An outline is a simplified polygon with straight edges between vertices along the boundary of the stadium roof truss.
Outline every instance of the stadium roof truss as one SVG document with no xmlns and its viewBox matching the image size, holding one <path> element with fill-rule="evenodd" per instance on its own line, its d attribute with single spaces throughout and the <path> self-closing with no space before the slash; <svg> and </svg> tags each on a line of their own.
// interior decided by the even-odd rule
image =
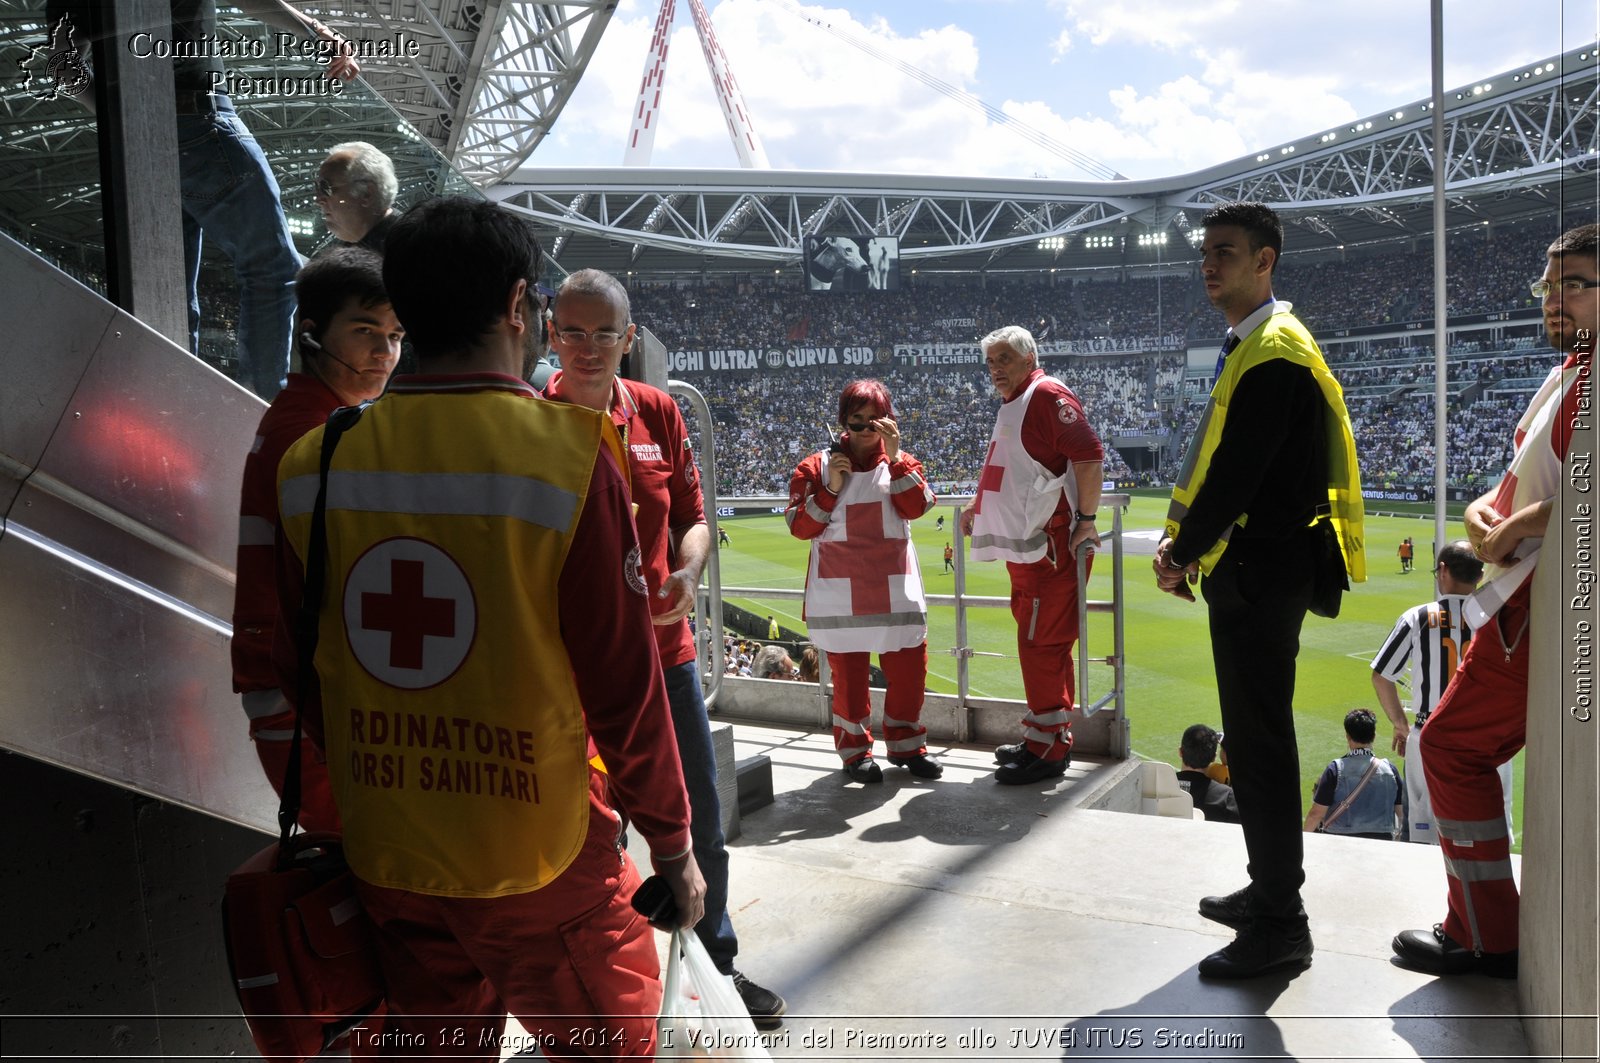
<svg viewBox="0 0 1600 1063">
<path fill-rule="evenodd" d="M 960 271 L 1023 270 L 1188 260 L 1187 241 L 1205 210 L 1218 203 L 1242 198 L 1268 201 L 1301 230 L 1293 246 L 1311 250 L 1413 238 L 1432 233 L 1433 157 L 1432 104 L 1422 101 L 1193 174 L 1157 180 L 1080 182 L 775 171 L 524 168 L 490 193 L 531 215 L 552 231 L 557 259 L 619 271 L 725 271 L 797 264 L 804 236 L 824 232 L 899 237 L 904 267 Z M 1563 198 L 1594 213 L 1596 156 L 1600 153 L 1600 56 L 1592 46 L 1446 94 L 1447 225 L 1453 227 L 1545 215 Z M 1154 243 L 1139 253 L 1138 235 L 1175 229 L 1176 245 L 1166 256 Z"/>
<path fill-rule="evenodd" d="M 395 141 L 429 145 L 436 171 L 452 166 L 469 182 L 483 188 L 505 178 L 529 158 L 570 98 L 614 12 L 616 0 L 304 0 L 296 6 L 334 26 L 351 42 L 405 42 L 407 47 L 361 59 L 363 86 L 352 86 L 341 95 L 234 93 L 235 101 L 268 156 L 290 204 L 309 206 L 311 180 L 326 148 L 341 140 L 370 139 L 388 151 Z M 99 240 L 97 143 L 93 115 L 69 98 L 40 98 L 28 91 L 0 93 L 0 212 L 27 225 L 39 211 L 49 215 L 48 236 L 65 241 Z M 16 90 L 35 50 L 46 43 L 45 0 L 21 0 L 0 6 L 0 68 Z M 301 79 L 316 72 L 304 59 L 278 57 L 267 43 L 274 30 L 241 16 L 220 0 L 222 34 L 231 39 L 261 42 L 261 58 L 228 58 L 229 73 L 248 79 Z"/>
<path fill-rule="evenodd" d="M 615 0 L 345 0 L 316 11 L 352 40 L 382 40 L 401 35 L 418 41 L 420 56 L 367 68 L 367 83 L 471 181 L 481 187 L 499 181 L 525 162 L 549 130 L 580 79 L 616 7 Z"/>
</svg>

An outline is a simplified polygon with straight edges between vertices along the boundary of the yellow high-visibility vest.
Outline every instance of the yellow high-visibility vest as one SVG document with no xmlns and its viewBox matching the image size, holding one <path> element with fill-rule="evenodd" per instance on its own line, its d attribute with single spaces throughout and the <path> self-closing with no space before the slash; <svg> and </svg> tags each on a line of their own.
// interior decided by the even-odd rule
<svg viewBox="0 0 1600 1063">
<path fill-rule="evenodd" d="M 561 631 L 558 581 L 584 504 L 600 446 L 621 454 L 614 430 L 602 413 L 537 399 L 524 384 L 487 385 L 455 391 L 399 385 L 372 406 L 338 443 L 328 483 L 326 591 L 316 658 L 329 774 L 344 825 L 345 853 L 355 874 L 376 885 L 446 896 L 489 897 L 528 892 L 549 884 L 573 861 L 583 844 L 590 814 L 586 727 Z M 289 450 L 279 470 L 280 507 L 287 535 L 302 560 L 306 555 L 323 432 L 317 429 Z"/>
<path fill-rule="evenodd" d="M 1353 430 L 1341 389 L 1311 335 L 1292 314 L 1287 303 L 1277 303 L 1272 313 L 1229 354 L 1213 387 L 1209 401 L 1176 482 L 1165 524 L 1165 535 L 1175 536 L 1205 481 L 1210 461 L 1221 439 L 1231 398 L 1245 371 L 1275 358 L 1283 358 L 1310 369 L 1333 416 L 1325 419 L 1328 458 L 1327 485 L 1327 510 L 1337 533 L 1351 583 L 1363 582 L 1366 577 L 1364 550 L 1364 510 Z M 1200 571 L 1209 574 L 1226 549 L 1232 524 L 1199 559 Z M 1244 527 L 1249 514 L 1241 514 L 1233 523 Z"/>
</svg>

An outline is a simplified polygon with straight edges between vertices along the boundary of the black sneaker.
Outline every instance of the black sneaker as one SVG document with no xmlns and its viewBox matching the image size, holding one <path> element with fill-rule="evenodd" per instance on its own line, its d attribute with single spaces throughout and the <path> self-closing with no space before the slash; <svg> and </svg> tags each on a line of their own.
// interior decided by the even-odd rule
<svg viewBox="0 0 1600 1063">
<path fill-rule="evenodd" d="M 996 782 L 1003 785 L 1023 785 L 1063 776 L 1071 760 L 1070 752 L 1060 759 L 1047 760 L 1025 750 L 1015 760 L 1001 766 L 995 773 Z"/>
<path fill-rule="evenodd" d="M 750 1015 L 755 1026 L 759 1029 L 774 1029 L 781 1026 L 781 1017 L 786 1011 L 786 1002 L 782 997 L 750 980 L 740 971 L 734 970 L 731 975 L 734 986 Z"/>
<path fill-rule="evenodd" d="M 1231 944 L 1205 957 L 1198 966 L 1198 973 L 1207 978 L 1238 979 L 1255 977 L 1282 968 L 1303 968 L 1310 965 L 1313 952 L 1313 943 L 1307 927 L 1303 925 L 1287 927 L 1258 920 L 1239 933 Z"/>
<path fill-rule="evenodd" d="M 1199 913 L 1202 917 L 1229 927 L 1237 931 L 1245 929 L 1251 921 L 1249 897 L 1251 887 L 1247 886 L 1224 896 L 1203 896 L 1199 903 Z"/>
<path fill-rule="evenodd" d="M 890 755 L 887 760 L 894 766 L 907 768 L 913 776 L 925 779 L 940 779 L 943 774 L 943 768 L 939 761 L 924 753 L 906 757 Z"/>
<path fill-rule="evenodd" d="M 1431 931 L 1411 930 L 1403 931 L 1393 939 L 1392 945 L 1397 961 L 1408 968 L 1430 974 L 1445 976 L 1467 973 L 1480 973 L 1490 977 L 1513 979 L 1517 977 L 1518 954 L 1516 950 L 1500 953 L 1476 953 L 1445 934 L 1441 924 L 1435 924 Z"/>
<path fill-rule="evenodd" d="M 1003 765 L 1016 762 L 1020 755 L 1026 751 L 1026 746 L 1024 742 L 1000 745 L 995 749 L 994 758 L 996 764 Z"/>
<path fill-rule="evenodd" d="M 843 770 L 853 781 L 870 784 L 881 783 L 883 777 L 881 769 L 872 756 L 867 755 L 845 765 Z"/>
</svg>

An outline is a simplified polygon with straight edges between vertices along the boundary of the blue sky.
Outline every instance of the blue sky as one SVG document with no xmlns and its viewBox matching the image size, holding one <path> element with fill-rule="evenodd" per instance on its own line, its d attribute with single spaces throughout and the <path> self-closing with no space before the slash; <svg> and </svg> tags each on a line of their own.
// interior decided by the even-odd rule
<svg viewBox="0 0 1600 1063">
<path fill-rule="evenodd" d="M 849 35 L 1131 178 L 1161 177 L 1196 170 L 1427 97 L 1430 91 L 1429 6 L 1424 0 L 931 0 L 871 0 L 830 7 L 796 0 L 704 0 L 773 168 L 1084 179 L 1092 174 L 842 39 Z M 1447 0 L 1445 7 L 1445 85 L 1455 89 L 1595 41 L 1600 22 L 1598 0 L 1527 0 L 1514 8 L 1503 0 Z M 622 0 L 585 76 L 532 165 L 619 166 L 659 0 Z M 652 166 L 737 167 L 685 0 L 679 0 Z M 836 34 L 807 23 L 797 11 L 836 27 Z"/>
</svg>

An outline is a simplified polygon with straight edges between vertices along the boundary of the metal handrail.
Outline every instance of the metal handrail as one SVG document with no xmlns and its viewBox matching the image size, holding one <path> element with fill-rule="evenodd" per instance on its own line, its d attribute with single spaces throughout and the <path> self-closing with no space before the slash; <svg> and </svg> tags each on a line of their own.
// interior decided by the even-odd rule
<svg viewBox="0 0 1600 1063">
<path fill-rule="evenodd" d="M 696 625 L 696 656 L 700 664 L 704 698 L 708 711 L 714 706 L 721 689 L 723 671 L 720 655 L 724 637 L 718 524 L 715 488 L 717 478 L 714 424 L 707 401 L 697 388 L 683 381 L 668 380 L 667 393 L 688 402 L 699 430 L 701 443 L 700 468 L 705 518 L 710 540 L 707 561 L 701 575 L 702 583 L 695 596 Z"/>
<path fill-rule="evenodd" d="M 1102 494 L 1100 508 L 1112 510 L 1110 545 L 1112 558 L 1111 597 L 1102 601 L 1087 597 L 1087 548 L 1081 548 L 1077 557 L 1079 593 L 1078 704 L 1073 707 L 1085 719 L 1111 706 L 1114 720 L 1126 720 L 1124 572 L 1124 514 L 1131 502 L 1129 494 Z M 924 595 L 928 604 L 955 606 L 955 645 L 947 651 L 956 659 L 957 685 L 956 740 L 969 741 L 973 735 L 969 661 L 976 656 L 1010 656 L 976 650 L 969 645 L 967 614 L 968 608 L 1009 608 L 1009 598 L 966 594 L 965 537 L 959 514 L 970 497 L 945 498 L 942 503 L 953 507 L 952 533 L 955 570 L 955 586 L 953 595 Z M 804 600 L 804 589 L 759 587 L 721 587 L 718 569 L 714 589 L 717 625 L 716 647 L 722 642 L 720 619 L 722 599 L 732 596 L 776 600 Z M 1088 656 L 1089 613 L 1110 613 L 1113 619 L 1112 652 L 1109 656 Z M 1087 695 L 1090 663 L 1111 665 L 1112 673 L 1111 688 L 1091 703 Z M 832 716 L 825 697 L 828 680 L 826 655 L 822 655 L 819 694 L 824 722 Z M 1115 729 L 1114 751 L 1124 758 L 1128 755 L 1125 727 Z M 707 500 L 707 520 L 714 523 L 716 504 Z M 714 682 L 720 687 L 721 663 L 713 661 Z M 715 482 L 708 474 L 702 481 Z"/>
</svg>

